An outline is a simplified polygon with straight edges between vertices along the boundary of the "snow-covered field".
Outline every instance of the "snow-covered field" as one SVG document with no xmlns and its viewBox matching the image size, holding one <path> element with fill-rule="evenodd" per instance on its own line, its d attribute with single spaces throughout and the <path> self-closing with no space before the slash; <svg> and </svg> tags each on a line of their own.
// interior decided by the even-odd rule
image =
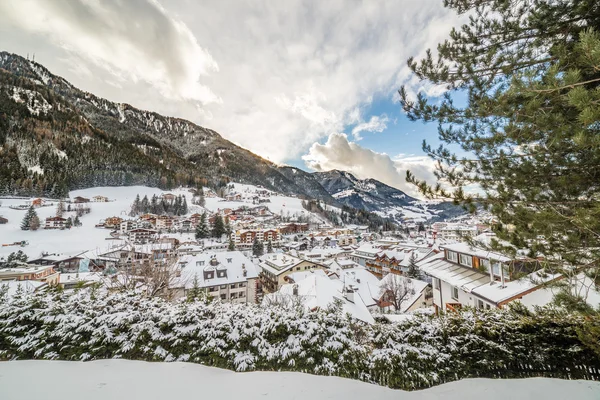
<svg viewBox="0 0 600 400">
<path fill-rule="evenodd" d="M 126 217 L 131 205 L 137 194 L 144 195 L 160 194 L 162 190 L 138 186 L 130 187 L 101 187 L 79 190 L 70 192 L 70 197 L 80 196 L 90 198 L 96 195 L 103 195 L 114 201 L 103 203 L 89 203 L 92 212 L 81 217 L 82 226 L 68 230 L 55 230 L 21 231 L 20 225 L 26 211 L 10 209 L 10 205 L 24 204 L 26 200 L 12 199 L 1 199 L 0 214 L 9 220 L 8 224 L 0 225 L 0 243 L 4 244 L 25 240 L 29 242 L 28 246 L 22 248 L 16 246 L 0 247 L 0 257 L 5 257 L 13 251 L 22 250 L 31 258 L 38 257 L 42 252 L 66 254 L 95 249 L 104 250 L 117 242 L 106 240 L 110 231 L 105 229 L 99 229 L 94 227 L 99 221 L 111 216 Z M 35 209 L 43 226 L 45 218 L 56 215 L 56 205 L 42 207 Z M 65 214 L 74 216 L 74 212 Z"/>
<path fill-rule="evenodd" d="M 318 376 L 292 372 L 260 372 L 240 373 L 188 363 L 153 363 L 123 360 L 102 360 L 89 362 L 43 361 L 12 361 L 0 363 L 0 398 L 4 400 L 72 400 L 84 398 L 88 400 L 105 399 L 186 399 L 199 398 L 222 399 L 309 399 L 313 400 L 330 399 L 359 400 L 368 399 L 407 399 L 482 400 L 560 399 L 595 400 L 600 398 L 600 382 L 582 381 L 568 381 L 556 379 L 538 378 L 510 380 L 468 379 L 414 392 L 400 391 L 343 378 Z"/>
<path fill-rule="evenodd" d="M 93 227 L 102 220 L 114 216 L 126 218 L 132 203 L 137 195 L 150 197 L 155 194 L 168 193 L 159 189 L 140 186 L 129 187 L 97 187 L 69 192 L 71 200 L 77 196 L 89 198 L 98 195 L 106 196 L 113 201 L 105 203 L 89 203 L 92 213 L 82 216 L 81 221 L 83 226 L 66 230 L 55 230 L 21 231 L 20 225 L 26 211 L 11 209 L 11 205 L 15 206 L 25 204 L 26 199 L 1 199 L 0 215 L 8 219 L 8 223 L 0 226 L 0 244 L 5 244 L 23 241 L 28 241 L 29 245 L 25 247 L 13 246 L 0 247 L 0 258 L 6 258 L 11 252 L 22 250 L 27 254 L 30 259 L 39 257 L 43 252 L 63 254 L 79 253 L 90 250 L 101 252 L 107 251 L 111 246 L 120 245 L 122 241 L 106 240 L 109 235 L 109 230 Z M 305 212 L 301 204 L 301 199 L 283 196 L 270 196 L 271 203 L 263 203 L 274 213 L 292 216 Z M 206 209 L 213 212 L 225 208 L 237 208 L 241 206 L 253 206 L 248 202 L 226 202 L 219 198 L 206 198 Z M 167 192 L 177 195 L 182 194 L 186 196 L 190 213 L 204 211 L 201 207 L 192 205 L 192 195 L 188 189 L 176 189 Z M 42 225 L 47 217 L 54 216 L 56 212 L 56 204 L 36 209 Z M 249 185 L 235 184 L 235 190 L 242 192 L 246 190 L 253 191 L 256 187 Z M 192 234 L 169 234 L 184 240 L 192 237 Z M 74 217 L 74 212 L 65 215 Z"/>
<path fill-rule="evenodd" d="M 262 203 L 266 206 L 274 213 L 287 215 L 288 211 L 292 215 L 295 213 L 301 214 L 306 212 L 301 204 L 302 200 L 298 198 L 274 195 L 270 197 L 270 203 Z M 230 208 L 238 208 L 242 206 L 252 206 L 252 202 L 224 201 L 221 198 L 215 197 L 213 198 L 206 198 L 206 208 L 212 211 L 217 211 L 217 209 Z M 234 190 L 244 195 L 249 195 L 249 193 L 253 193 L 257 186 L 248 185 L 246 184 L 234 183 Z"/>
</svg>

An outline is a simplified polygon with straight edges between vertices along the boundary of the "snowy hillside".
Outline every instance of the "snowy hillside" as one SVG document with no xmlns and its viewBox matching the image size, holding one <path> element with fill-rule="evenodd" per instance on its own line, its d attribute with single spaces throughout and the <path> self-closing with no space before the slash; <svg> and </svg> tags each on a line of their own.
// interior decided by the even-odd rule
<svg viewBox="0 0 600 400">
<path fill-rule="evenodd" d="M 571 381 L 543 378 L 519 379 L 512 380 L 468 379 L 414 392 L 395 390 L 343 378 L 318 376 L 292 372 L 261 372 L 237 373 L 226 370 L 181 362 L 167 363 L 153 363 L 123 360 L 104 360 L 88 362 L 44 361 L 14 361 L 0 363 L 0 399 L 9 400 L 44 399 L 49 400 L 74 400 L 83 397 L 88 400 L 121 399 L 176 399 L 201 398 L 238 399 L 252 400 L 257 399 L 338 399 L 342 400 L 387 399 L 425 400 L 430 399 L 459 400 L 492 400 L 561 399 L 594 400 L 600 398 L 600 383 L 588 381 Z M 59 390 L 55 387 L 58 382 L 64 382 L 66 378 L 69 382 Z"/>
<path fill-rule="evenodd" d="M 325 172 L 317 172 L 312 174 L 326 190 L 339 202 L 347 206 L 372 212 L 382 217 L 391 219 L 399 223 L 412 222 L 423 222 L 433 220 L 443 220 L 464 214 L 464 210 L 449 203 L 424 201 L 416 199 L 395 188 L 373 179 L 359 179 L 348 172 L 333 170 Z"/>
<path fill-rule="evenodd" d="M 69 192 L 71 200 L 77 196 L 89 198 L 98 195 L 107 196 L 112 201 L 104 203 L 89 203 L 92 212 L 82 217 L 83 226 L 59 231 L 53 230 L 21 231 L 20 225 L 26 211 L 14 209 L 9 207 L 25 204 L 27 199 L 1 199 L 0 216 L 8 219 L 8 223 L 0 226 L 0 245 L 23 241 L 28 241 L 29 245 L 25 247 L 11 246 L 0 246 L 0 258 L 6 257 L 12 252 L 21 250 L 27 254 L 29 258 L 38 258 L 43 252 L 65 254 L 78 253 L 90 250 L 106 252 L 109 248 L 123 244 L 121 240 L 108 240 L 109 230 L 95 228 L 96 223 L 113 216 L 127 218 L 132 203 L 137 195 L 149 197 L 167 192 L 159 189 L 142 186 L 129 186 L 127 187 L 96 187 Z M 281 195 L 271 195 L 268 203 L 264 203 L 273 213 L 286 216 L 302 215 L 309 216 L 313 221 L 322 223 L 326 222 L 319 216 L 303 209 L 300 199 Z M 212 212 L 226 208 L 238 208 L 242 206 L 254 206 L 250 200 L 236 202 L 224 200 L 218 197 L 207 197 L 205 209 Z M 35 210 L 43 224 L 45 218 L 56 215 L 56 200 L 49 200 L 46 205 Z M 192 194 L 188 189 L 182 188 L 168 191 L 170 193 L 186 196 L 190 214 L 205 211 L 202 207 L 192 205 Z M 242 193 L 253 192 L 259 188 L 251 185 L 234 184 L 234 189 Z M 181 239 L 191 239 L 194 234 L 174 233 L 169 235 Z"/>
</svg>

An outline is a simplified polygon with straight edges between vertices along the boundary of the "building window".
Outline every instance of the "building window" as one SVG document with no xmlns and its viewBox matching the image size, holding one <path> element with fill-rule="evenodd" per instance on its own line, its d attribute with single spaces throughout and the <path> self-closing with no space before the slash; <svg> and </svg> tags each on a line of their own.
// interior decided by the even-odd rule
<svg viewBox="0 0 600 400">
<path fill-rule="evenodd" d="M 452 251 L 448 251 L 447 253 L 447 257 L 449 261 L 456 262 L 458 262 L 458 255 L 457 253 Z"/>
<path fill-rule="evenodd" d="M 221 300 L 226 300 L 227 297 L 226 294 L 221 294 L 220 297 Z"/>
<path fill-rule="evenodd" d="M 227 285 L 221 285 L 220 288 L 224 290 L 225 289 L 227 289 Z"/>
<path fill-rule="evenodd" d="M 437 290 L 441 290 L 440 289 L 441 284 L 440 279 L 436 278 L 433 278 L 433 288 Z"/>
<path fill-rule="evenodd" d="M 460 264 L 465 266 L 472 267 L 473 263 L 473 257 L 468 255 L 460 254 Z"/>
<path fill-rule="evenodd" d="M 242 287 L 246 287 L 246 282 L 243 282 L 239 284 L 239 287 L 244 288 Z"/>
<path fill-rule="evenodd" d="M 500 274 L 500 266 L 501 266 L 500 262 L 496 261 L 492 261 L 492 267 L 493 275 L 498 276 L 499 278 Z"/>
<path fill-rule="evenodd" d="M 231 289 L 235 289 L 236 288 L 236 284 L 231 284 L 230 287 Z"/>
<path fill-rule="evenodd" d="M 480 259 L 480 265 L 482 269 L 486 272 L 489 272 L 490 270 L 490 261 L 487 259 Z"/>
<path fill-rule="evenodd" d="M 458 288 L 456 287 L 452 287 L 452 297 L 454 300 L 458 300 L 459 292 Z"/>
<path fill-rule="evenodd" d="M 478 309 L 482 309 L 484 308 L 484 304 L 482 300 L 477 300 L 477 307 Z"/>
</svg>

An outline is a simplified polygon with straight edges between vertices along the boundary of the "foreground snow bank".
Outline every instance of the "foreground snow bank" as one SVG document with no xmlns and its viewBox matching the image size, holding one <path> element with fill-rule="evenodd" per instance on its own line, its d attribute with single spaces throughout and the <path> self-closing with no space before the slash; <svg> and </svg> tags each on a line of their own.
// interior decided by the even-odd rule
<svg viewBox="0 0 600 400">
<path fill-rule="evenodd" d="M 42 361 L 13 361 L 0 363 L 0 398 L 7 400 L 42 399 L 49 400 L 77 400 L 83 397 L 87 400 L 103 399 L 177 399 L 200 398 L 239 399 L 345 399 L 409 399 L 482 400 L 531 399 L 535 398 L 554 399 L 570 398 L 579 400 L 598 399 L 600 395 L 600 382 L 582 381 L 571 381 L 543 378 L 517 379 L 513 380 L 467 379 L 416 392 L 408 392 L 390 389 L 344 378 L 317 376 L 293 372 L 263 372 L 237 373 L 221 369 L 186 363 L 153 363 L 123 360 L 101 360 L 90 362 Z"/>
</svg>

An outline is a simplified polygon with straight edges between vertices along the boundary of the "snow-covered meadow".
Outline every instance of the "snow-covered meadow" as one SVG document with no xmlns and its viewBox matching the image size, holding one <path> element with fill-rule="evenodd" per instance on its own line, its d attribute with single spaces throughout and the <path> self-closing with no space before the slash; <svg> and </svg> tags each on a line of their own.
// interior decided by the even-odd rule
<svg viewBox="0 0 600 400">
<path fill-rule="evenodd" d="M 83 397 L 87 400 L 124 399 L 168 399 L 209 398 L 254 400 L 259 399 L 338 399 L 342 400 L 385 399 L 425 400 L 434 399 L 457 400 L 496 400 L 561 399 L 594 400 L 600 398 L 600 382 L 584 381 L 568 381 L 556 379 L 538 378 L 506 380 L 480 379 L 467 379 L 415 392 L 395 390 L 345 378 L 318 376 L 294 372 L 263 372 L 237 373 L 226 370 L 181 362 L 171 363 L 153 363 L 124 360 L 100 360 L 91 362 L 41 361 L 14 361 L 0 363 L 0 397 L 4 400 L 27 400 L 31 399 L 60 400 L 74 400 Z"/>
<path fill-rule="evenodd" d="M 0 226 L 0 244 L 6 244 L 24 240 L 29 242 L 28 246 L 23 247 L 13 246 L 6 246 L 0 247 L 0 258 L 8 256 L 11 252 L 21 250 L 27 254 L 29 258 L 38 258 L 42 252 L 68 254 L 92 250 L 105 250 L 121 241 L 106 240 L 109 235 L 109 230 L 95 228 L 96 224 L 105 219 L 114 216 L 126 218 L 136 194 L 144 195 L 161 194 L 160 189 L 137 186 L 129 187 L 100 187 L 78 190 L 70 192 L 70 199 L 79 196 L 89 198 L 98 195 L 107 196 L 112 201 L 104 203 L 89 203 L 92 212 L 81 217 L 82 226 L 68 230 L 45 230 L 41 228 L 36 231 L 21 231 L 20 225 L 26 211 L 12 209 L 8 206 L 25 204 L 26 199 L 1 199 L 0 215 L 8 219 L 8 223 Z M 56 215 L 56 207 L 55 202 L 51 205 L 37 208 L 36 211 L 43 227 L 45 218 Z M 66 213 L 65 215 L 74 215 L 74 213 Z"/>
</svg>

